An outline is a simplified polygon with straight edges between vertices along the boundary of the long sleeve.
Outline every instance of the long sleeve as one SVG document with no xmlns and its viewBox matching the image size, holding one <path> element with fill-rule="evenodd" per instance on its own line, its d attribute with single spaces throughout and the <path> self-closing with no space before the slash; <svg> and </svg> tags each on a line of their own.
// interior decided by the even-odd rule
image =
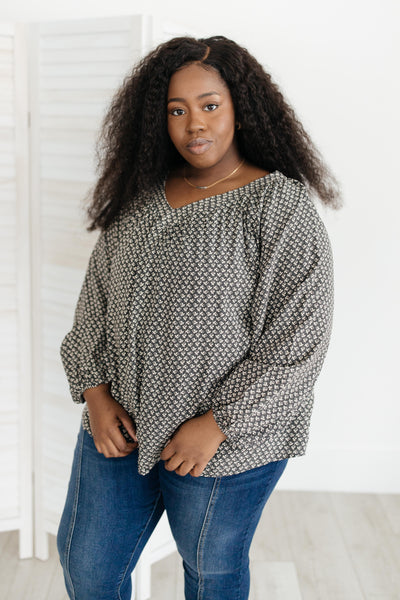
<svg viewBox="0 0 400 600">
<path fill-rule="evenodd" d="M 106 243 L 106 232 L 102 231 L 97 239 L 91 255 L 75 311 L 72 329 L 63 339 L 60 350 L 61 357 L 68 380 L 73 401 L 80 404 L 85 401 L 82 394 L 86 389 L 108 382 L 106 331 L 107 302 L 109 282 L 109 262 Z"/>
<path fill-rule="evenodd" d="M 332 325 L 333 307 L 333 262 L 331 245 L 324 225 L 303 185 L 298 183 L 295 194 L 286 195 L 278 210 L 273 209 L 274 204 L 263 211 L 260 229 L 260 257 L 258 277 L 252 310 L 252 342 L 250 350 L 243 360 L 236 364 L 220 383 L 213 398 L 213 413 L 215 419 L 233 448 L 241 437 L 248 436 L 262 440 L 285 428 L 313 399 L 313 387 L 322 367 L 329 344 Z"/>
</svg>

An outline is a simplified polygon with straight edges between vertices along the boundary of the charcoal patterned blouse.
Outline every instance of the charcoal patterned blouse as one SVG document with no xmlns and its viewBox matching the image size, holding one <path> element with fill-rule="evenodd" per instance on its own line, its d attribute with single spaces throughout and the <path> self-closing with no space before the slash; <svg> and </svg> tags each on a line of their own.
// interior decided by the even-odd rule
<svg viewBox="0 0 400 600">
<path fill-rule="evenodd" d="M 235 474 L 280 459 L 304 455 L 308 441 L 315 383 L 324 362 L 331 334 L 333 310 L 333 266 L 332 249 L 325 226 L 303 184 L 276 171 L 236 189 L 172 209 L 166 198 L 164 182 L 141 197 L 141 201 L 126 205 L 108 228 L 100 233 L 92 252 L 76 308 L 72 329 L 62 340 L 61 355 L 74 403 L 84 403 L 83 393 L 87 388 L 110 382 L 112 396 L 122 405 L 135 421 L 139 446 L 139 472 L 144 475 L 156 464 L 166 443 L 184 421 L 212 409 L 216 422 L 227 437 L 203 472 L 202 476 L 222 476 Z M 83 427 L 92 435 L 86 404 L 81 415 Z"/>
</svg>

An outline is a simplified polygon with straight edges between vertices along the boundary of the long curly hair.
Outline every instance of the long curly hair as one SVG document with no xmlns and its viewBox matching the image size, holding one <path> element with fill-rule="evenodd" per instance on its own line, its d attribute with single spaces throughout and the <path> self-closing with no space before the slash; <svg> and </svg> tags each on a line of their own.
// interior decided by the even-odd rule
<svg viewBox="0 0 400 600">
<path fill-rule="evenodd" d="M 128 200 L 135 201 L 138 193 L 147 191 L 166 177 L 170 170 L 179 166 L 184 161 L 170 140 L 167 129 L 167 95 L 170 78 L 180 67 L 198 61 L 206 68 L 215 68 L 229 88 L 235 111 L 235 117 L 242 125 L 236 134 L 239 152 L 251 163 L 269 172 L 278 170 L 287 176 L 300 181 L 325 204 L 336 209 L 342 206 L 338 183 L 292 109 L 271 77 L 247 50 L 222 35 L 207 38 L 178 37 L 161 44 L 141 60 L 126 77 L 114 96 L 104 118 L 96 144 L 97 170 L 100 176 L 86 198 L 89 202 L 87 213 L 90 223 L 86 230 L 105 229 Z"/>
</svg>

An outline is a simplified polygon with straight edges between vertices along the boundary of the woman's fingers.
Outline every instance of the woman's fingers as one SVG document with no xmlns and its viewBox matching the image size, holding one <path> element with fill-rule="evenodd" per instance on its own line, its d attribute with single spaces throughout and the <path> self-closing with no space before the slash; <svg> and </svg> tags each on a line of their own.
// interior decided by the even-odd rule
<svg viewBox="0 0 400 600">
<path fill-rule="evenodd" d="M 191 476 L 195 477 L 199 477 L 201 475 L 205 468 L 207 463 L 203 464 L 199 463 L 200 464 L 195 464 L 189 472 Z"/>
<path fill-rule="evenodd" d="M 175 453 L 174 447 L 171 443 L 171 439 L 170 441 L 169 439 L 166 445 L 162 451 L 160 455 L 161 460 L 167 460 L 171 458 Z"/>
<path fill-rule="evenodd" d="M 194 469 L 195 465 L 194 461 L 187 460 L 181 455 L 177 453 L 173 453 L 168 459 L 164 459 L 161 457 L 165 462 L 164 464 L 166 469 L 169 471 L 175 471 L 178 475 L 182 476 L 186 475 Z"/>
<path fill-rule="evenodd" d="M 175 471 L 176 473 L 181 476 L 186 476 L 189 472 L 190 474 L 194 470 L 196 465 L 195 466 L 192 462 L 188 462 L 184 461 Z"/>
<path fill-rule="evenodd" d="M 120 455 L 124 455 L 128 454 L 134 450 L 137 446 L 137 442 L 128 442 L 124 437 L 121 431 L 118 426 L 110 432 L 109 436 L 109 440 L 111 441 L 117 452 L 117 456 Z"/>
<path fill-rule="evenodd" d="M 105 438 L 100 441 L 95 442 L 96 447 L 98 451 L 99 452 L 103 454 L 106 458 L 117 457 L 120 453 L 119 451 L 114 444 L 109 438 Z"/>
<path fill-rule="evenodd" d="M 167 460 L 165 460 L 164 467 L 169 471 L 174 471 L 178 469 L 184 461 L 184 459 L 180 456 L 176 454 L 175 454 Z"/>
<path fill-rule="evenodd" d="M 115 400 L 108 391 L 104 392 L 103 388 L 100 386 L 85 392 L 85 397 L 89 412 L 89 418 L 96 448 L 101 453 L 107 458 L 114 457 L 121 457 L 130 454 L 137 446 L 137 437 L 134 422 L 124 407 Z"/>
<path fill-rule="evenodd" d="M 130 444 L 126 451 L 120 450 L 114 444 L 109 442 L 104 446 L 103 444 L 102 448 L 104 449 L 102 452 L 106 458 L 115 458 L 128 456 L 137 446 L 137 444 Z"/>
<path fill-rule="evenodd" d="M 127 442 L 125 439 L 118 426 L 115 427 L 102 435 L 101 439 L 95 438 L 94 439 L 97 450 L 107 458 L 116 457 L 121 457 L 126 456 L 136 449 L 138 445 L 137 442 Z"/>
<path fill-rule="evenodd" d="M 125 410 L 118 415 L 118 416 L 122 424 L 132 439 L 136 442 L 137 442 L 137 440 L 136 431 L 133 423 L 131 418 L 128 413 L 127 414 Z"/>
</svg>

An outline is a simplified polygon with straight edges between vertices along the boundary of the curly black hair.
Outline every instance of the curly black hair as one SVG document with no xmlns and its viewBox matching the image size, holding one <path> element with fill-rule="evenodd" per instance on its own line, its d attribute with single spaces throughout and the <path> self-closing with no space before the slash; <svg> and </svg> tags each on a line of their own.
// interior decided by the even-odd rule
<svg viewBox="0 0 400 600">
<path fill-rule="evenodd" d="M 235 111 L 235 117 L 241 124 L 241 129 L 236 132 L 239 152 L 251 163 L 269 172 L 278 170 L 287 176 L 300 181 L 325 204 L 336 209 L 342 206 L 338 183 L 290 106 L 271 77 L 247 50 L 225 36 L 215 36 L 207 38 L 178 37 L 161 44 L 141 60 L 126 77 L 114 96 L 102 124 L 96 145 L 97 172 L 101 174 L 89 194 L 90 202 L 87 212 L 90 223 L 86 230 L 105 229 L 129 198 L 134 201 L 135 195 L 148 190 L 167 176 L 168 172 L 184 162 L 170 140 L 167 129 L 167 93 L 171 75 L 185 65 L 198 61 L 206 68 L 215 68 L 229 88 Z"/>
</svg>

